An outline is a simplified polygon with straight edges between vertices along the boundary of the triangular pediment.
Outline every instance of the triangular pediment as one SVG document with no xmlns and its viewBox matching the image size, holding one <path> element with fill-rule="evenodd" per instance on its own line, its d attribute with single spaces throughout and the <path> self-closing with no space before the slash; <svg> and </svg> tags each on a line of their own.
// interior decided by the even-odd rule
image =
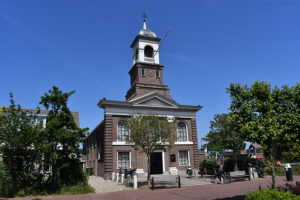
<svg viewBox="0 0 300 200">
<path fill-rule="evenodd" d="M 156 93 L 154 93 L 150 95 L 146 95 L 142 97 L 133 101 L 132 102 L 134 106 L 141 106 L 158 107 L 178 107 L 178 104 L 174 101 L 166 97 Z"/>
</svg>

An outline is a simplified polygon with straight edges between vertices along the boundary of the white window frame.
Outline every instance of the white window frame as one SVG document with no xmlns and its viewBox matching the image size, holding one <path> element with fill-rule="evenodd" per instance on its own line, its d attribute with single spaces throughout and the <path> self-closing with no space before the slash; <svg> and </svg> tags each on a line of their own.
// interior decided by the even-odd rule
<svg viewBox="0 0 300 200">
<path fill-rule="evenodd" d="M 189 140 L 188 135 L 189 137 L 188 131 L 188 127 L 185 121 L 179 121 L 177 124 L 176 130 L 177 134 L 177 140 L 178 144 L 185 142 L 183 143 L 189 142 Z M 181 122 L 185 124 L 186 132 L 186 140 L 178 140 L 179 138 L 179 136 L 178 133 L 179 135 L 178 130 L 178 124 L 181 123 Z"/>
<path fill-rule="evenodd" d="M 118 160 L 119 156 L 118 157 L 119 153 L 129 153 L 129 168 L 128 169 L 132 168 L 131 167 L 131 152 L 129 151 L 117 151 L 117 169 L 120 169 Z M 123 167 L 122 169 L 124 169 Z"/>
<path fill-rule="evenodd" d="M 46 128 L 47 118 L 48 115 L 46 114 L 37 114 L 36 116 L 36 120 L 34 121 L 35 125 L 38 125 L 41 121 L 42 125 L 42 128 Z M 29 116 L 30 117 L 34 115 L 35 114 L 28 114 L 25 116 Z"/>
<path fill-rule="evenodd" d="M 178 153 L 178 166 L 190 166 L 190 150 L 179 150 Z M 180 152 L 183 152 L 184 151 L 188 152 L 188 165 L 181 165 L 180 162 Z"/>
<path fill-rule="evenodd" d="M 126 141 L 120 140 L 119 139 L 119 122 L 123 121 L 128 123 L 128 121 L 124 119 L 120 119 L 119 121 L 118 119 L 117 126 L 117 139 L 116 143 L 118 144 L 122 144 L 120 145 L 125 144 L 126 144 Z M 130 131 L 128 129 L 128 137 L 130 135 Z M 125 127 L 124 128 L 125 130 Z"/>
<path fill-rule="evenodd" d="M 160 78 L 160 71 L 158 70 L 155 71 L 156 78 Z M 158 76 L 157 77 L 157 75 L 158 75 Z"/>
</svg>

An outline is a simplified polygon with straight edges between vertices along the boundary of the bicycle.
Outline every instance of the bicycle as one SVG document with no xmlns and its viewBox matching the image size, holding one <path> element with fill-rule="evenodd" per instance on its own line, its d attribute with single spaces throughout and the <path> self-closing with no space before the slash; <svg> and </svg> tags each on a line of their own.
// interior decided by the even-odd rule
<svg viewBox="0 0 300 200">
<path fill-rule="evenodd" d="M 220 180 L 221 184 L 231 183 L 230 182 L 230 174 L 227 172 L 219 172 L 217 173 L 215 169 L 214 172 L 214 176 L 211 177 L 211 183 L 215 183 L 215 179 L 219 178 L 218 179 Z"/>
</svg>

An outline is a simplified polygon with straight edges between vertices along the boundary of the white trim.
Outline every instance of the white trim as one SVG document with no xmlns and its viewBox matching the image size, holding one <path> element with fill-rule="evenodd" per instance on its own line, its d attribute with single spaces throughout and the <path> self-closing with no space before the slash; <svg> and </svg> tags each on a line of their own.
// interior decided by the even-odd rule
<svg viewBox="0 0 300 200">
<path fill-rule="evenodd" d="M 158 99 L 165 103 L 166 103 L 170 106 L 167 107 L 171 107 L 174 108 L 172 107 L 178 108 L 178 106 L 174 104 L 170 103 L 170 102 L 163 99 L 158 96 L 153 96 L 155 97 L 148 98 L 142 101 L 135 102 L 133 105 L 134 106 L 148 106 L 146 105 L 142 104 L 144 105 L 138 105 L 141 103 L 146 102 L 153 99 L 157 98 Z M 158 106 L 161 107 L 163 106 Z"/>
<path fill-rule="evenodd" d="M 176 145 L 191 145 L 194 143 L 191 141 L 177 141 L 173 143 Z"/>
<path fill-rule="evenodd" d="M 119 122 L 122 121 L 126 121 L 128 124 L 128 120 L 124 119 L 119 119 L 117 122 L 117 142 L 116 140 L 117 144 L 119 142 L 123 143 L 124 141 L 126 144 L 126 141 L 119 140 L 119 134 L 118 136 L 119 130 Z M 129 135 L 130 133 L 128 129 L 128 131 L 128 135 L 131 136 Z M 124 128 L 125 130 L 125 125 Z M 125 144 L 120 144 L 123 145 Z"/>
<path fill-rule="evenodd" d="M 155 73 L 157 79 L 161 78 L 160 77 L 160 71 L 158 70 L 156 70 Z M 158 71 L 158 75 L 157 77 L 157 73 Z"/>
<path fill-rule="evenodd" d="M 179 150 L 178 153 L 178 166 L 190 166 L 190 151 L 188 150 Z M 180 165 L 179 157 L 180 159 L 179 155 L 180 151 L 187 151 L 188 153 L 188 165 Z"/>
<path fill-rule="evenodd" d="M 165 151 L 163 150 L 154 150 L 153 153 L 162 153 L 162 164 L 163 174 L 165 171 L 165 154 L 164 156 Z"/>
<path fill-rule="evenodd" d="M 190 111 L 184 111 L 174 107 L 151 107 L 139 106 L 135 106 L 131 108 L 117 107 L 105 107 L 104 110 L 104 114 L 118 115 L 125 116 L 129 116 L 137 114 L 148 115 L 150 114 L 165 117 L 169 116 L 173 116 L 177 118 L 187 118 L 191 119 L 192 118 L 196 118 L 196 112 Z M 159 115 L 156 114 L 160 113 L 159 114 Z"/>
<path fill-rule="evenodd" d="M 117 169 L 120 169 L 118 165 L 118 156 L 119 152 L 123 153 L 124 152 L 128 152 L 129 154 L 129 168 L 131 168 L 131 151 L 117 151 Z"/>
<path fill-rule="evenodd" d="M 181 122 L 183 122 L 185 124 L 186 132 L 187 135 L 186 136 L 187 140 L 185 141 L 177 141 L 179 145 L 180 144 L 183 142 L 186 143 L 186 142 L 189 143 L 189 139 L 188 135 L 189 137 L 188 131 L 188 127 L 186 122 L 181 120 L 182 121 L 180 121 L 178 122 L 176 127 L 177 137 L 178 139 L 178 124 Z"/>
<path fill-rule="evenodd" d="M 165 173 L 165 153 L 163 150 L 162 155 L 162 163 L 163 173 Z"/>
<path fill-rule="evenodd" d="M 151 92 L 149 93 L 144 95 L 131 100 L 127 100 L 130 102 L 134 100 L 134 101 L 144 97 L 147 96 L 151 95 L 152 94 L 156 92 Z"/>
<path fill-rule="evenodd" d="M 118 145 L 131 146 L 136 144 L 134 143 L 129 143 L 125 141 L 116 141 L 111 143 L 113 144 L 111 145 Z"/>
<path fill-rule="evenodd" d="M 105 112 L 106 115 L 117 115 L 126 116 L 130 116 L 134 114 L 131 114 L 123 113 L 111 112 Z M 175 117 L 182 118 L 196 118 L 196 116 L 189 116 L 179 115 Z M 156 115 L 160 117 L 166 117 L 170 115 L 168 115 Z M 144 114 L 147 115 L 149 114 Z M 136 112 L 135 114 L 137 114 Z"/>
</svg>

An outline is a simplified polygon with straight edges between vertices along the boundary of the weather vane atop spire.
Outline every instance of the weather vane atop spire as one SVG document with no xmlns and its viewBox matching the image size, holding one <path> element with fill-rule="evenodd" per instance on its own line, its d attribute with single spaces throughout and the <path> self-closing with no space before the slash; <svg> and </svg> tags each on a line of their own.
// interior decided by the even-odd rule
<svg viewBox="0 0 300 200">
<path fill-rule="evenodd" d="M 147 17 L 148 17 L 145 11 L 147 9 L 144 8 L 142 15 L 143 21 L 145 22 Z"/>
</svg>

